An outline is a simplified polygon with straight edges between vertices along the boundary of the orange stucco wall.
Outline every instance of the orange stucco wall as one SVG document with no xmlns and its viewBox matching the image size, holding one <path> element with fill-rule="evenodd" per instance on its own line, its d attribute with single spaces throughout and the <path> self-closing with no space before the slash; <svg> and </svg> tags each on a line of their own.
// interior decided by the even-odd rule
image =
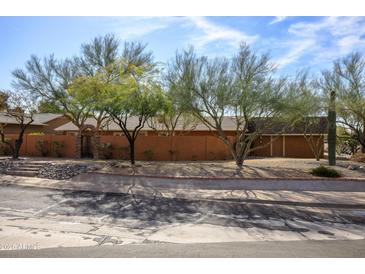
<svg viewBox="0 0 365 274">
<path fill-rule="evenodd" d="M 207 135 L 203 136 L 142 136 L 137 137 L 135 148 L 135 155 L 137 160 L 177 161 L 208 160 L 225 160 L 232 159 L 229 149 L 221 140 L 213 136 Z M 252 152 L 251 156 L 266 157 L 278 157 L 313 158 L 314 156 L 309 146 L 303 136 L 284 136 L 277 137 L 263 136 L 256 141 L 255 146 L 265 146 Z M 44 134 L 46 135 L 25 135 L 23 144 L 20 153 L 24 156 L 42 156 L 36 146 L 37 142 L 41 140 L 47 141 L 48 150 L 49 152 L 47 156 L 55 156 L 52 145 L 54 141 L 60 141 L 64 143 L 64 147 L 62 150 L 62 157 L 74 158 L 76 154 L 76 136 L 66 135 Z M 100 143 L 112 143 L 112 158 L 117 159 L 129 159 L 128 146 L 128 140 L 123 136 L 104 135 L 100 136 Z M 18 135 L 8 134 L 7 138 L 15 139 Z"/>
<path fill-rule="evenodd" d="M 64 147 L 60 150 L 63 157 L 71 158 L 75 157 L 76 153 L 76 136 L 56 135 L 51 134 L 39 135 L 31 135 L 25 134 L 23 138 L 23 143 L 20 150 L 20 156 L 41 156 L 40 152 L 36 145 L 38 141 L 45 141 L 48 149 L 48 156 L 55 156 L 53 145 L 53 141 L 59 141 L 63 143 Z M 13 141 L 19 136 L 14 134 L 9 134 L 5 136 Z M 1 145 L 4 146 L 4 144 Z"/>
</svg>

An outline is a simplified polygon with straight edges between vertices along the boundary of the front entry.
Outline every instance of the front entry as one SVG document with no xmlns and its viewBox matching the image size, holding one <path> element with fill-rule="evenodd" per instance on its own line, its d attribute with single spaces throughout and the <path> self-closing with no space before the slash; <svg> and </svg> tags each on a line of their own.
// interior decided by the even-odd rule
<svg viewBox="0 0 365 274">
<path fill-rule="evenodd" d="M 83 131 L 81 138 L 81 154 L 82 158 L 93 158 L 93 142 L 92 144 L 93 132 L 90 130 L 87 129 Z"/>
</svg>

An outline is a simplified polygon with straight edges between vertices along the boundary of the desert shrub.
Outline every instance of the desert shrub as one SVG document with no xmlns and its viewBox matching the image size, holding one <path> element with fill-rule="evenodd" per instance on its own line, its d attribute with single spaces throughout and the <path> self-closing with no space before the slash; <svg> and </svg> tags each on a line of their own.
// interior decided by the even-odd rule
<svg viewBox="0 0 365 274">
<path fill-rule="evenodd" d="M 351 160 L 358 162 L 360 162 L 365 163 L 365 153 L 357 152 L 359 153 L 354 153 L 356 154 L 352 155 Z"/>
<path fill-rule="evenodd" d="M 121 146 L 119 147 L 118 148 L 118 149 L 120 156 L 121 159 L 129 159 L 130 155 L 130 147 L 128 146 Z"/>
<path fill-rule="evenodd" d="M 113 145 L 110 142 L 106 143 L 100 144 L 99 149 L 100 147 L 100 151 L 104 159 L 111 159 L 112 157 L 113 149 Z"/>
<path fill-rule="evenodd" d="M 152 160 L 153 157 L 153 153 L 154 154 L 152 150 L 146 150 L 143 152 L 145 159 L 149 160 L 148 161 Z"/>
<path fill-rule="evenodd" d="M 9 146 L 7 144 L 3 143 L 0 142 L 0 155 L 4 156 L 8 156 L 11 155 L 11 150 Z M 5 138 L 5 141 L 10 142 L 12 142 L 12 139 L 10 138 Z"/>
<path fill-rule="evenodd" d="M 336 146 L 336 150 L 337 154 L 345 154 L 352 155 L 356 153 L 359 149 L 359 143 L 355 136 L 354 135 L 349 133 L 346 129 L 342 127 L 338 127 L 337 130 Z"/>
<path fill-rule="evenodd" d="M 217 153 L 211 152 L 208 153 L 208 158 L 211 160 L 216 160 L 217 159 L 216 154 Z"/>
<path fill-rule="evenodd" d="M 312 169 L 311 174 L 315 176 L 324 177 L 340 177 L 341 175 L 342 174 L 338 171 L 332 168 L 330 168 L 322 165 L 318 167 Z"/>
<path fill-rule="evenodd" d="M 65 146 L 64 142 L 63 141 L 59 141 L 55 140 L 56 141 L 52 141 L 52 145 L 53 153 L 54 153 L 56 157 L 62 157 L 62 150 Z"/>
<path fill-rule="evenodd" d="M 48 141 L 42 140 L 38 140 L 37 142 L 36 140 L 36 145 L 35 145 L 37 150 L 41 155 L 41 156 L 45 157 L 48 156 L 49 151 L 48 148 Z"/>
</svg>

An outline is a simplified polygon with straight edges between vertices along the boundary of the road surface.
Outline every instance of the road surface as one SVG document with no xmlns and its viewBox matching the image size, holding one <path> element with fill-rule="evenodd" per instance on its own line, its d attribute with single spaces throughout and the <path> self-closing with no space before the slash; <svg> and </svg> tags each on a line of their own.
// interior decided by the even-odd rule
<svg viewBox="0 0 365 274">
<path fill-rule="evenodd" d="M 53 256 L 70 257 L 74 256 L 119 257 L 181 257 L 253 257 L 258 256 L 343 257 L 347 256 L 364 257 L 365 217 L 365 210 L 361 208 L 341 208 L 262 204 L 242 202 L 209 201 L 154 197 L 134 197 L 124 194 L 111 194 L 90 192 L 55 190 L 3 185 L 0 189 L 0 251 L 0 256 Z"/>
<path fill-rule="evenodd" d="M 24 257 L 37 258 L 68 258 L 72 257 L 81 258 L 151 258 L 233 258 L 311 258 L 342 258 L 365 257 L 365 240 L 347 240 L 325 241 L 302 241 L 240 242 L 218 243 L 190 244 L 175 244 L 165 243 L 141 244 L 114 246 L 77 247 L 65 248 L 57 248 L 34 250 L 8 251 L 0 251 L 0 257 L 9 257 L 20 258 Z"/>
</svg>

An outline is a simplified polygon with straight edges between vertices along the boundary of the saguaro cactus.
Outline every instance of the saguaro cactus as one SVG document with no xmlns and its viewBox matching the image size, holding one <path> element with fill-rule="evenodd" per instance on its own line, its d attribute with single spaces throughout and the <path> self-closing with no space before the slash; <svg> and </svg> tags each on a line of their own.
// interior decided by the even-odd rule
<svg viewBox="0 0 365 274">
<path fill-rule="evenodd" d="M 328 112 L 328 157 L 329 165 L 336 165 L 336 95 L 335 91 L 331 91 L 330 96 L 330 100 Z"/>
</svg>

